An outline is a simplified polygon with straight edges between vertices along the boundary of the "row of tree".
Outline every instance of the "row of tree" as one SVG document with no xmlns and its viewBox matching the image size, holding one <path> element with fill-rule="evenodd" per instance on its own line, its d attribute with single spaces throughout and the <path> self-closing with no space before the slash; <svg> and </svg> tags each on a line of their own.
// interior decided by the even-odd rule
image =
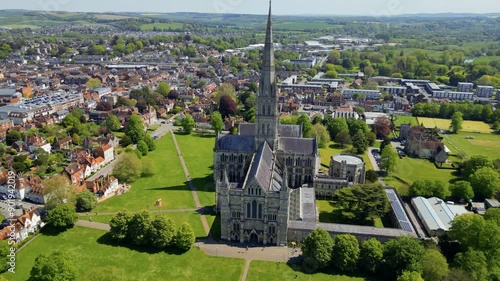
<svg viewBox="0 0 500 281">
<path fill-rule="evenodd" d="M 463 119 L 467 120 L 482 121 L 492 124 L 500 120 L 500 109 L 493 110 L 492 106 L 489 104 L 484 105 L 482 104 L 475 104 L 468 101 L 461 103 L 418 103 L 412 107 L 412 112 L 413 116 L 420 117 L 442 118 L 447 119 L 451 119 L 454 113 L 459 112 L 462 114 Z"/>
<path fill-rule="evenodd" d="M 162 250 L 174 247 L 182 251 L 189 251 L 195 240 L 195 235 L 192 228 L 189 224 L 183 223 L 178 229 L 172 220 L 162 215 L 152 217 L 150 213 L 146 211 L 138 212 L 140 213 L 131 214 L 126 211 L 121 211 L 110 220 L 110 234 L 113 239 L 121 243 L 129 243 L 138 246 L 150 246 Z"/>
</svg>

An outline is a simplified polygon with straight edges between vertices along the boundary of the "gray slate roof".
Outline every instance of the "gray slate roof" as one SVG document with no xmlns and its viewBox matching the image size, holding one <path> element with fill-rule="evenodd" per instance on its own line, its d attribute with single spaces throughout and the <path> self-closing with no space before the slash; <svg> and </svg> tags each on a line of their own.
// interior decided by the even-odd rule
<svg viewBox="0 0 500 281">
<path fill-rule="evenodd" d="M 228 135 L 224 135 L 219 137 L 218 141 L 216 146 L 218 150 L 234 151 L 245 152 L 254 152 L 254 136 Z"/>
<path fill-rule="evenodd" d="M 301 138 L 302 136 L 302 129 L 300 125 L 279 125 L 279 132 L 278 132 L 280 137 L 295 138 Z M 253 123 L 243 123 L 239 125 L 239 134 L 243 136 L 255 136 L 256 134 L 255 124 Z"/>
<path fill-rule="evenodd" d="M 271 149 L 267 143 L 264 143 L 259 149 L 255 155 L 249 171 L 248 179 L 250 180 L 255 179 L 260 186 L 264 191 L 269 191 L 271 184 L 273 164 L 274 164 L 273 153 Z"/>
<path fill-rule="evenodd" d="M 280 138 L 279 141 L 279 150 L 281 150 L 285 152 L 286 153 L 291 153 L 311 155 L 316 153 L 316 146 L 315 141 L 314 139 L 292 138 Z"/>
</svg>

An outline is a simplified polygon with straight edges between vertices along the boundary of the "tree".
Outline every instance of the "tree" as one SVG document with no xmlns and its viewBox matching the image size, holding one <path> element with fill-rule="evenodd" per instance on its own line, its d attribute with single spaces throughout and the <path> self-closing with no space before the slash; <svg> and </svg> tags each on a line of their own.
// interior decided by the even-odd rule
<svg viewBox="0 0 500 281">
<path fill-rule="evenodd" d="M 347 130 L 345 130 L 338 133 L 335 138 L 335 142 L 339 143 L 340 144 L 343 149 L 345 145 L 346 144 L 351 144 L 352 142 L 351 138 Z"/>
<path fill-rule="evenodd" d="M 250 94 L 245 100 L 244 104 L 245 108 L 245 110 L 249 110 L 254 107 L 256 106 L 257 100 L 257 96 L 254 94 Z"/>
<path fill-rule="evenodd" d="M 349 132 L 351 136 L 351 138 L 355 135 L 361 130 L 364 135 L 370 131 L 368 126 L 364 120 L 358 120 L 353 118 L 349 118 L 346 122 L 347 122 L 349 130 Z"/>
<path fill-rule="evenodd" d="M 16 142 L 21 140 L 22 138 L 22 136 L 20 132 L 16 130 L 12 130 L 6 135 L 6 139 L 7 145 L 9 145 L 10 146 Z"/>
<path fill-rule="evenodd" d="M 456 265 L 469 274 L 472 280 L 479 281 L 484 281 L 488 280 L 488 276 L 487 259 L 485 255 L 480 251 L 470 249 L 464 253 L 460 253 L 455 257 L 455 261 Z"/>
<path fill-rule="evenodd" d="M 472 187 L 470 183 L 466 181 L 458 181 L 450 185 L 450 190 L 452 197 L 459 200 L 461 199 L 468 200 L 474 198 L 474 192 Z"/>
<path fill-rule="evenodd" d="M 421 276 L 419 272 L 411 271 L 404 271 L 397 279 L 397 281 L 425 281 Z"/>
<path fill-rule="evenodd" d="M 386 137 L 390 135 L 391 131 L 392 125 L 391 121 L 385 116 L 380 116 L 378 117 L 377 117 L 374 124 L 377 134 L 382 137 Z"/>
<path fill-rule="evenodd" d="M 388 173 L 397 171 L 397 168 L 399 160 L 398 152 L 396 150 L 392 145 L 389 145 L 384 148 L 381 153 L 381 164 L 387 175 Z"/>
<path fill-rule="evenodd" d="M 496 223 L 499 227 L 500 225 L 500 209 L 498 208 L 490 208 L 485 212 L 484 217 L 484 219 L 487 221 L 491 221 Z"/>
<path fill-rule="evenodd" d="M 458 133 L 463 127 L 463 115 L 462 113 L 457 111 L 457 112 L 454 113 L 451 118 L 451 122 L 450 129 L 453 131 L 451 132 Z"/>
<path fill-rule="evenodd" d="M 335 192 L 333 202 L 336 206 L 335 217 L 339 218 L 341 224 L 346 222 L 366 225 L 372 225 L 375 218 L 383 217 L 389 210 L 389 203 L 386 195 L 381 186 L 358 185 L 353 187 L 344 188 Z"/>
<path fill-rule="evenodd" d="M 144 139 L 146 133 L 145 132 L 144 125 L 143 121 L 139 115 L 131 115 L 125 127 L 125 134 L 130 137 L 130 138 L 134 144 L 137 144 L 140 140 Z"/>
<path fill-rule="evenodd" d="M 302 247 L 302 251 L 305 259 L 304 265 L 313 272 L 319 269 L 325 268 L 330 262 L 334 243 L 333 239 L 327 231 L 321 228 L 316 228 L 304 239 Z"/>
<path fill-rule="evenodd" d="M 49 254 L 40 254 L 36 259 L 33 267 L 30 272 L 30 276 L 29 280 L 32 281 L 77 281 L 77 270 L 72 261 L 68 255 L 62 252 L 57 251 Z"/>
<path fill-rule="evenodd" d="M 426 280 L 443 280 L 447 277 L 449 272 L 448 265 L 446 258 L 438 251 L 433 249 L 428 249 L 422 257 L 420 262 L 422 267 L 422 277 Z"/>
<path fill-rule="evenodd" d="M 144 141 L 147 145 L 149 151 L 152 151 L 156 150 L 156 144 L 152 136 L 148 134 L 147 133 L 144 139 Z"/>
<path fill-rule="evenodd" d="M 488 167 L 490 168 L 494 168 L 494 164 L 493 163 L 487 156 L 481 155 L 474 155 L 476 156 L 472 156 L 469 160 L 465 161 L 464 166 L 462 170 L 462 174 L 464 178 L 469 179 L 471 175 L 475 173 L 479 169 Z"/>
<path fill-rule="evenodd" d="M 318 123 L 312 127 L 312 136 L 317 138 L 319 148 L 323 148 L 327 147 L 327 146 L 330 141 L 330 137 L 326 129 L 322 124 Z"/>
<path fill-rule="evenodd" d="M 331 119 L 331 120 L 327 125 L 328 130 L 330 134 L 330 138 L 332 139 L 336 139 L 337 134 L 338 134 L 343 131 L 349 131 L 349 128 L 345 118 L 336 118 L 335 119 Z"/>
<path fill-rule="evenodd" d="M 298 119 L 297 121 L 297 125 L 301 125 L 302 127 L 303 136 L 306 138 L 311 138 L 312 136 L 312 124 L 310 118 L 305 114 L 301 114 Z"/>
<path fill-rule="evenodd" d="M 348 234 L 342 234 L 336 236 L 334 240 L 334 244 L 331 261 L 332 261 L 334 267 L 340 271 L 353 272 L 357 269 L 356 268 L 360 252 L 359 243 L 356 237 L 352 235 Z"/>
<path fill-rule="evenodd" d="M 228 96 L 234 101 L 236 101 L 236 92 L 234 86 L 228 83 L 222 83 L 217 89 L 216 93 L 215 94 L 215 100 L 216 102 L 219 106 L 220 108 L 220 102 L 223 96 Z"/>
<path fill-rule="evenodd" d="M 331 70 L 327 71 L 324 75 L 324 77 L 330 79 L 334 79 L 338 78 L 338 72 L 334 70 Z"/>
<path fill-rule="evenodd" d="M 175 246 L 179 249 L 183 251 L 188 251 L 192 246 L 195 241 L 195 235 L 191 225 L 188 224 L 184 222 L 180 227 L 177 232 L 175 239 Z"/>
<path fill-rule="evenodd" d="M 122 241 L 126 239 L 128 236 L 128 227 L 130 222 L 132 218 L 132 215 L 127 211 L 122 211 L 112 217 L 109 224 L 110 226 L 110 234 L 113 240 Z"/>
<path fill-rule="evenodd" d="M 371 181 L 369 182 L 375 183 L 378 179 L 379 176 L 377 172 L 373 170 L 368 170 L 366 173 L 366 180 Z"/>
<path fill-rule="evenodd" d="M 121 124 L 119 118 L 115 115 L 109 115 L 107 119 L 105 121 L 103 125 L 111 131 L 117 131 L 121 129 Z"/>
<path fill-rule="evenodd" d="M 500 130 L 500 121 L 497 121 L 493 123 L 492 128 L 495 132 L 499 132 Z"/>
<path fill-rule="evenodd" d="M 101 85 L 101 81 L 99 79 L 95 78 L 90 78 L 86 83 L 86 87 L 90 89 L 94 89 L 97 88 Z"/>
<path fill-rule="evenodd" d="M 352 138 L 352 144 L 353 146 L 356 150 L 357 154 L 362 154 L 366 152 L 368 148 L 368 141 L 365 134 L 362 130 L 359 130 Z"/>
<path fill-rule="evenodd" d="M 149 150 L 148 146 L 144 140 L 140 140 L 137 144 L 137 150 L 139 150 L 141 152 L 143 156 L 147 155 Z"/>
<path fill-rule="evenodd" d="M 76 208 L 78 212 L 86 212 L 90 211 L 96 207 L 98 202 L 97 199 L 94 194 L 87 189 L 78 194 L 77 196 L 76 203 Z"/>
<path fill-rule="evenodd" d="M 183 129 L 186 134 L 191 134 L 192 131 L 196 124 L 196 123 L 191 115 L 185 115 L 181 122 L 181 125 Z"/>
<path fill-rule="evenodd" d="M 220 98 L 219 110 L 222 116 L 226 117 L 234 115 L 238 112 L 238 108 L 237 104 L 234 99 L 227 95 L 224 96 Z"/>
<path fill-rule="evenodd" d="M 70 183 L 67 177 L 61 174 L 49 178 L 43 181 L 43 183 L 45 194 L 50 194 L 46 200 L 45 209 L 49 210 L 53 209 L 60 204 L 67 203 L 73 206 L 75 206 L 76 195 L 73 188 L 71 188 Z"/>
<path fill-rule="evenodd" d="M 219 112 L 215 112 L 212 114 L 212 118 L 211 122 L 212 128 L 215 132 L 217 134 L 221 132 L 224 129 L 224 125 L 222 117 L 220 113 Z"/>
<path fill-rule="evenodd" d="M 98 111 L 105 111 L 107 112 L 112 110 L 113 108 L 111 104 L 105 101 L 102 101 L 97 104 L 96 109 Z"/>
<path fill-rule="evenodd" d="M 372 77 L 375 72 L 375 70 L 372 66 L 368 65 L 370 66 L 366 66 L 364 69 L 364 72 L 365 76 L 369 78 Z"/>
<path fill-rule="evenodd" d="M 123 155 L 116 163 L 113 168 L 113 176 L 121 182 L 129 183 L 133 181 L 140 176 L 141 170 L 141 163 L 136 155 L 133 153 L 128 152 Z"/>
<path fill-rule="evenodd" d="M 491 168 L 487 167 L 488 168 L 482 168 L 476 171 L 470 178 L 470 182 L 473 188 L 475 195 L 480 197 L 487 198 L 491 198 L 496 191 L 500 189 L 500 176 L 498 172 Z"/>
<path fill-rule="evenodd" d="M 0 242 L 0 273 L 2 273 L 6 271 L 10 268 L 9 264 L 10 260 L 10 256 L 9 256 L 11 253 L 9 244 L 7 240 L 3 240 L 1 241 Z"/>
<path fill-rule="evenodd" d="M 369 238 L 371 239 L 366 240 L 362 243 L 360 248 L 359 263 L 360 267 L 366 271 L 370 273 L 376 272 L 378 268 L 382 261 L 383 255 L 383 245 L 378 240 L 374 238 Z"/>
<path fill-rule="evenodd" d="M 132 215 L 132 217 L 129 222 L 127 230 L 127 235 L 128 235 L 127 239 L 135 245 L 139 246 L 143 246 L 148 244 L 151 240 L 151 229 L 152 231 L 151 218 L 150 213 L 146 211 L 143 211 Z"/>
<path fill-rule="evenodd" d="M 156 93 L 157 92 L 164 97 L 167 97 L 169 95 L 170 91 L 170 85 L 166 82 L 163 81 L 159 83 L 156 89 Z"/>
<path fill-rule="evenodd" d="M 159 249 L 164 249 L 172 245 L 176 234 L 176 230 L 174 222 L 169 218 L 162 215 L 157 215 L 151 222 L 151 235 L 150 237 L 152 246 Z"/>
<path fill-rule="evenodd" d="M 388 273 L 398 275 L 405 271 L 412 271 L 421 272 L 421 268 L 420 261 L 425 252 L 425 248 L 420 243 L 418 239 L 408 236 L 401 236 L 387 242 L 384 246 L 384 260 L 383 265 Z"/>
<path fill-rule="evenodd" d="M 132 144 L 133 144 L 133 143 L 130 137 L 126 135 L 124 136 L 123 136 L 119 143 L 122 147 L 127 147 Z"/>
<path fill-rule="evenodd" d="M 368 132 L 366 135 L 366 137 L 368 141 L 369 146 L 373 146 L 375 144 L 376 140 L 376 134 L 373 132 Z"/>
<path fill-rule="evenodd" d="M 59 229 L 65 229 L 73 227 L 73 226 L 76 221 L 78 217 L 75 210 L 75 207 L 68 204 L 61 204 L 48 211 L 47 219 L 47 223 L 52 227 Z"/>
<path fill-rule="evenodd" d="M 436 181 L 430 180 L 416 180 L 410 187 L 410 196 L 420 196 L 428 198 L 431 197 L 437 197 L 443 199 L 449 196 L 449 191 L 447 183 L 437 180 Z"/>
</svg>

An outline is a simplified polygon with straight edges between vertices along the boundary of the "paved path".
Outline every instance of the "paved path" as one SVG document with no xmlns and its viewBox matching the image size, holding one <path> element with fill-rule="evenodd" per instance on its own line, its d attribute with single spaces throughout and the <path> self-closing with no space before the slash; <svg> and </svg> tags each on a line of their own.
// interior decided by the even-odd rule
<svg viewBox="0 0 500 281">
<path fill-rule="evenodd" d="M 192 193 L 193 198 L 195 202 L 196 207 L 200 209 L 204 207 L 205 206 L 202 206 L 199 200 L 196 190 L 196 188 L 193 183 L 186 165 L 179 146 L 174 133 L 170 131 L 171 134 L 175 145 L 177 150 L 178 155 L 189 185 Z M 210 236 L 210 227 L 208 223 L 204 214 L 202 213 L 200 217 L 201 217 L 201 221 L 207 236 Z"/>
<path fill-rule="evenodd" d="M 251 260 L 250 259 L 246 259 L 245 266 L 241 280 L 242 281 L 246 281 L 249 269 L 250 269 Z"/>
<path fill-rule="evenodd" d="M 95 222 L 91 222 L 83 220 L 79 220 L 74 224 L 77 226 L 78 226 L 95 229 L 100 230 L 110 231 L 110 226 L 107 224 Z"/>
<path fill-rule="evenodd" d="M 194 212 L 198 212 L 202 213 L 204 211 L 203 208 L 192 208 L 190 209 L 178 209 L 158 210 L 148 210 L 149 213 L 175 213 Z M 101 213 L 90 212 L 86 213 L 78 213 L 79 216 L 112 216 L 118 214 L 118 212 L 103 212 Z M 138 213 L 138 211 L 134 211 L 136 212 L 130 212 L 131 214 L 136 213 Z"/>
</svg>

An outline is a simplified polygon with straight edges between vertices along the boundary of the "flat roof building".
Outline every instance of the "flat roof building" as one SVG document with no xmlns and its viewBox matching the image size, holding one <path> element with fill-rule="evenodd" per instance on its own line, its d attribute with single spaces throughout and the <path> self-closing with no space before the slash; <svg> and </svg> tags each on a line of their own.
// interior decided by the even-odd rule
<svg viewBox="0 0 500 281">
<path fill-rule="evenodd" d="M 430 236 L 439 236 L 444 234 L 449 231 L 449 229 L 454 218 L 459 215 L 469 213 L 463 206 L 445 204 L 447 203 L 441 199 L 434 197 L 427 199 L 423 197 L 417 197 L 412 199 L 412 205 L 416 211 L 426 230 Z"/>
</svg>

